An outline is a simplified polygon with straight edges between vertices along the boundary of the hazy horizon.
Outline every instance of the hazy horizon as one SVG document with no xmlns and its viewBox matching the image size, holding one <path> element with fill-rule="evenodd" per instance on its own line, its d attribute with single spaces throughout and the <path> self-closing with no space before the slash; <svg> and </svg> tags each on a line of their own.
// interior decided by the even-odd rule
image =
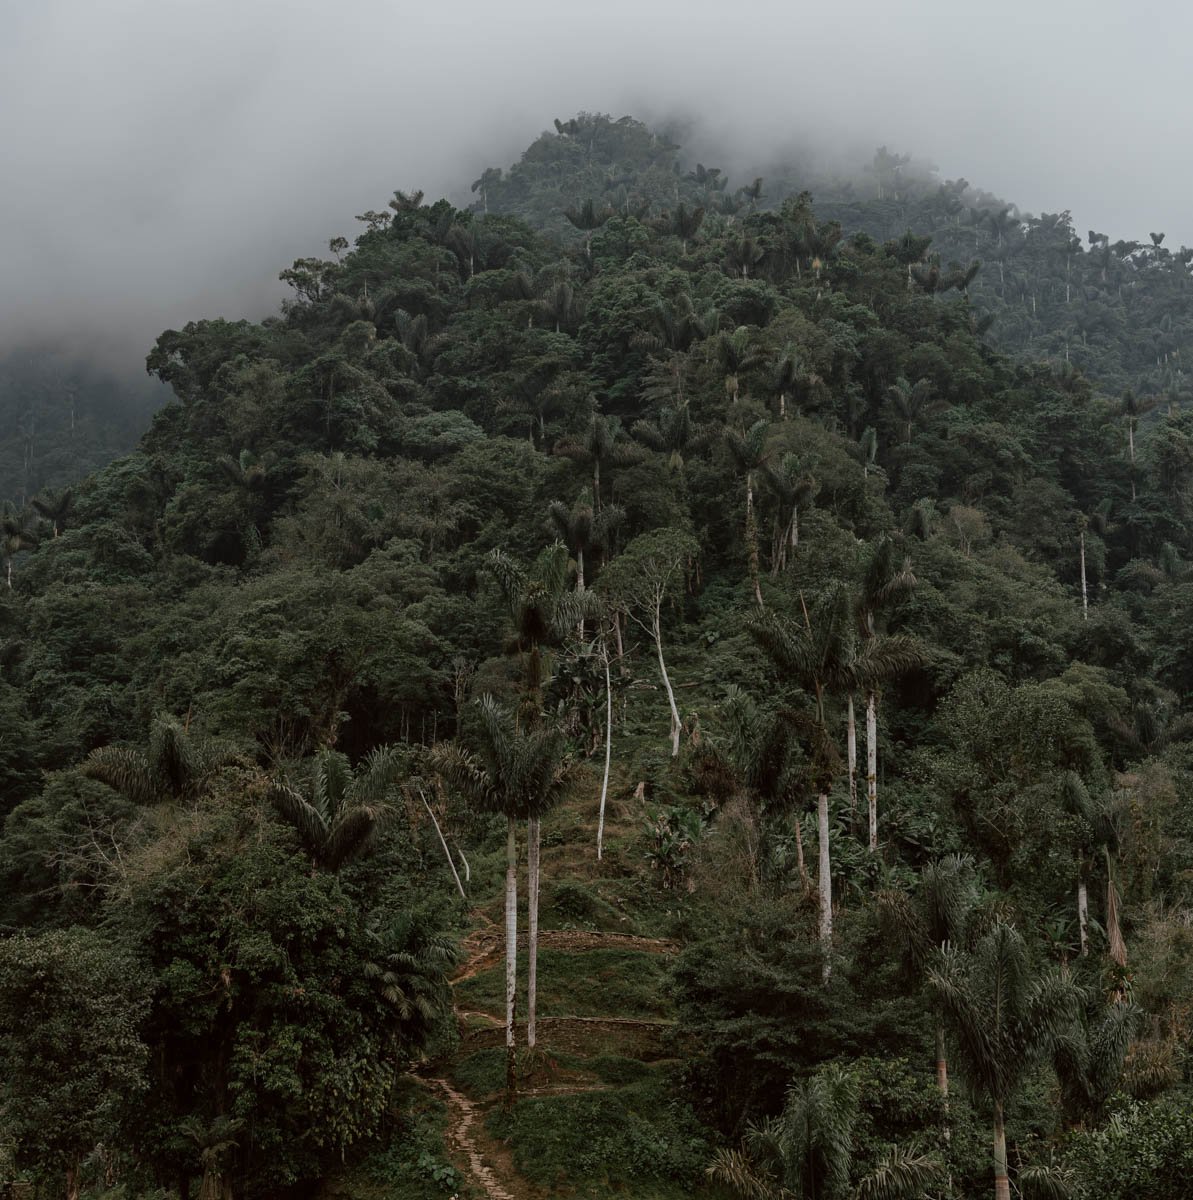
<svg viewBox="0 0 1193 1200">
<path fill-rule="evenodd" d="M 138 367 L 160 330 L 205 316 L 262 317 L 284 293 L 276 274 L 296 257 L 326 253 L 328 238 L 358 232 L 352 214 L 383 206 L 396 187 L 469 201 L 468 185 L 486 165 L 508 165 L 553 119 L 584 110 L 633 115 L 652 123 L 682 116 L 700 125 L 696 153 L 712 148 L 735 174 L 786 145 L 863 162 L 881 143 L 935 163 L 943 178 L 963 177 L 1033 213 L 1071 209 L 1076 227 L 1139 239 L 1163 230 L 1170 246 L 1193 242 L 1193 219 L 1183 198 L 1193 187 L 1193 169 L 1167 150 L 1190 121 L 1180 103 L 1183 34 L 1193 31 L 1193 14 L 1163 5 L 1144 26 L 1138 8 L 1115 3 L 1009 4 L 982 22 L 941 0 L 892 7 L 854 0 L 826 13 L 782 12 L 749 0 L 726 13 L 612 0 L 590 19 L 532 0 L 499 11 L 477 3 L 420 13 L 370 0 L 341 5 L 257 3 L 51 0 L 43 5 L 0 9 L 0 153 L 10 166 L 0 288 L 0 353 L 35 342 L 78 347 Z"/>
</svg>

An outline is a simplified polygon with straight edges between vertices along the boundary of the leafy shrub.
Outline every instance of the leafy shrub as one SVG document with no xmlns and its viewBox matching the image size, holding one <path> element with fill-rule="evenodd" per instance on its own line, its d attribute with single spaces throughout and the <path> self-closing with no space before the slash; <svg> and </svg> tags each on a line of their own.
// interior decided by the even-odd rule
<svg viewBox="0 0 1193 1200">
<path fill-rule="evenodd" d="M 1193 1106 L 1187 1098 L 1153 1103 L 1127 1102 L 1102 1128 L 1075 1136 L 1069 1144 L 1067 1157 L 1078 1181 L 1077 1195 L 1086 1200 L 1182 1200 L 1189 1195 L 1189 1182 L 1193 1175 Z"/>
<path fill-rule="evenodd" d="M 688 1106 L 667 1096 L 657 1083 L 646 1082 L 614 1091 L 522 1100 L 507 1114 L 496 1114 L 489 1119 L 491 1132 L 510 1141 L 517 1169 L 533 1182 L 548 1186 L 602 1182 L 613 1187 L 653 1182 L 692 1186 L 701 1176 L 710 1151 L 704 1134 Z"/>
</svg>

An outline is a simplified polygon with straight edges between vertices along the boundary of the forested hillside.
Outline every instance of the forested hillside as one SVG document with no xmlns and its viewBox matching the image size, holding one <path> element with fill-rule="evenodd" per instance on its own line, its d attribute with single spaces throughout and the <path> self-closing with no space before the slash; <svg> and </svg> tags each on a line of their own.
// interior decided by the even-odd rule
<svg viewBox="0 0 1193 1200">
<path fill-rule="evenodd" d="M 1036 224 L 1004 226 L 1003 279 L 975 219 L 908 237 L 903 214 L 944 211 L 946 189 L 906 196 L 882 176 L 888 225 L 847 232 L 849 200 L 766 199 L 766 179 L 732 192 L 710 169 L 678 170 L 678 147 L 635 121 L 580 116 L 539 139 L 511 172 L 481 176 L 472 212 L 404 192 L 283 274 L 294 295 L 264 322 L 204 320 L 161 334 L 147 365 L 173 392 L 134 452 L 80 482 L 67 503 L 6 514 L 0 610 L 0 1173 L 52 1196 L 771 1197 L 1183 1197 L 1190 1168 L 1193 821 L 1183 800 L 1193 772 L 1193 416 L 1182 411 L 1176 367 L 1187 260 L 1155 250 L 1110 255 L 1104 304 L 1126 324 L 1171 314 L 1176 341 L 1153 363 L 1090 331 L 1080 357 L 1054 281 L 1016 335 L 1017 271 L 1055 263 Z M 1073 250 L 1073 272 L 1088 281 L 1097 253 Z"/>
<path fill-rule="evenodd" d="M 89 362 L 86 352 L 75 356 L 59 352 L 29 350 L 10 353 L 0 363 L 0 500 L 23 508 L 38 492 L 64 489 L 135 446 L 154 409 L 165 399 L 161 388 L 148 380 L 118 381 L 111 373 Z"/>
</svg>

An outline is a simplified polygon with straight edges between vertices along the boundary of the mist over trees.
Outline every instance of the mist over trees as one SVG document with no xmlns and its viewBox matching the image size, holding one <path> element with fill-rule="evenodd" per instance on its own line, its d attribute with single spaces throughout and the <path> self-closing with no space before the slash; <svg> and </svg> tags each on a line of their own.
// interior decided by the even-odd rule
<svg viewBox="0 0 1193 1200">
<path fill-rule="evenodd" d="M 1183 1196 L 1189 1104 L 1191 777 L 1193 426 L 1181 400 L 1188 252 L 1074 239 L 1066 216 L 1028 218 L 961 182 L 942 183 L 886 150 L 852 183 L 814 185 L 797 170 L 735 177 L 637 120 L 584 113 L 558 121 L 515 163 L 478 174 L 464 208 L 399 189 L 280 274 L 292 294 L 264 321 L 199 318 L 159 335 L 146 366 L 171 392 L 134 449 L 63 489 L 50 469 L 73 443 L 60 406 L 76 375 L 37 391 L 53 362 L 24 363 L 9 393 L 56 415 L 50 445 L 19 461 L 0 551 L 0 1176 L 61 1196 L 227 1197 L 506 1194 L 831 1197 Z"/>
</svg>

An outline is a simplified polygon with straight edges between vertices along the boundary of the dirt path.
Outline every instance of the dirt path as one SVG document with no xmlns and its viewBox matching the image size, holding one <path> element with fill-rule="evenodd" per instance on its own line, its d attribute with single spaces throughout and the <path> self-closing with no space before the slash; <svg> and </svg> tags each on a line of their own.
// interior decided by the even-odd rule
<svg viewBox="0 0 1193 1200">
<path fill-rule="evenodd" d="M 443 1078 L 426 1076 L 425 1080 L 445 1097 L 448 1109 L 447 1143 L 466 1164 L 471 1181 L 488 1200 L 519 1200 L 500 1180 L 492 1164 L 485 1160 L 475 1123 L 480 1115 L 476 1105 Z M 671 941 L 620 933 L 576 930 L 540 930 L 539 948 L 572 952 L 616 948 L 656 954 L 673 954 L 678 947 Z M 480 924 L 463 940 L 464 962 L 450 983 L 457 984 L 499 964 L 504 956 L 504 930 L 478 909 L 472 914 Z M 615 1017 L 561 1017 L 538 1017 L 539 1025 L 575 1023 L 646 1027 L 669 1025 L 674 1022 Z M 562 1095 L 607 1089 L 608 1084 L 569 1084 L 534 1087 L 523 1090 L 519 1095 Z M 504 1020 L 490 1013 L 455 1008 L 456 1017 L 462 1026 L 479 1019 L 490 1031 L 504 1028 Z M 513 1168 L 503 1164 L 502 1173 L 508 1175 Z M 518 940 L 524 946 L 524 933 Z"/>
<path fill-rule="evenodd" d="M 666 939 L 640 937 L 624 933 L 578 930 L 539 930 L 539 948 L 572 952 L 580 952 L 597 949 L 621 949 L 654 954 L 674 954 L 677 950 L 676 944 Z M 457 984 L 499 964 L 504 957 L 504 932 L 495 925 L 473 931 L 464 941 L 465 961 L 451 982 Z M 519 948 L 526 949 L 526 935 L 522 932 L 519 936 Z"/>
<path fill-rule="evenodd" d="M 472 1102 L 458 1092 L 445 1079 L 428 1077 L 427 1081 L 444 1094 L 449 1109 L 448 1145 L 465 1157 L 471 1178 L 489 1200 L 515 1200 L 512 1194 L 499 1183 L 492 1169 L 485 1162 L 473 1132 L 473 1126 L 477 1116 L 476 1109 Z"/>
</svg>

